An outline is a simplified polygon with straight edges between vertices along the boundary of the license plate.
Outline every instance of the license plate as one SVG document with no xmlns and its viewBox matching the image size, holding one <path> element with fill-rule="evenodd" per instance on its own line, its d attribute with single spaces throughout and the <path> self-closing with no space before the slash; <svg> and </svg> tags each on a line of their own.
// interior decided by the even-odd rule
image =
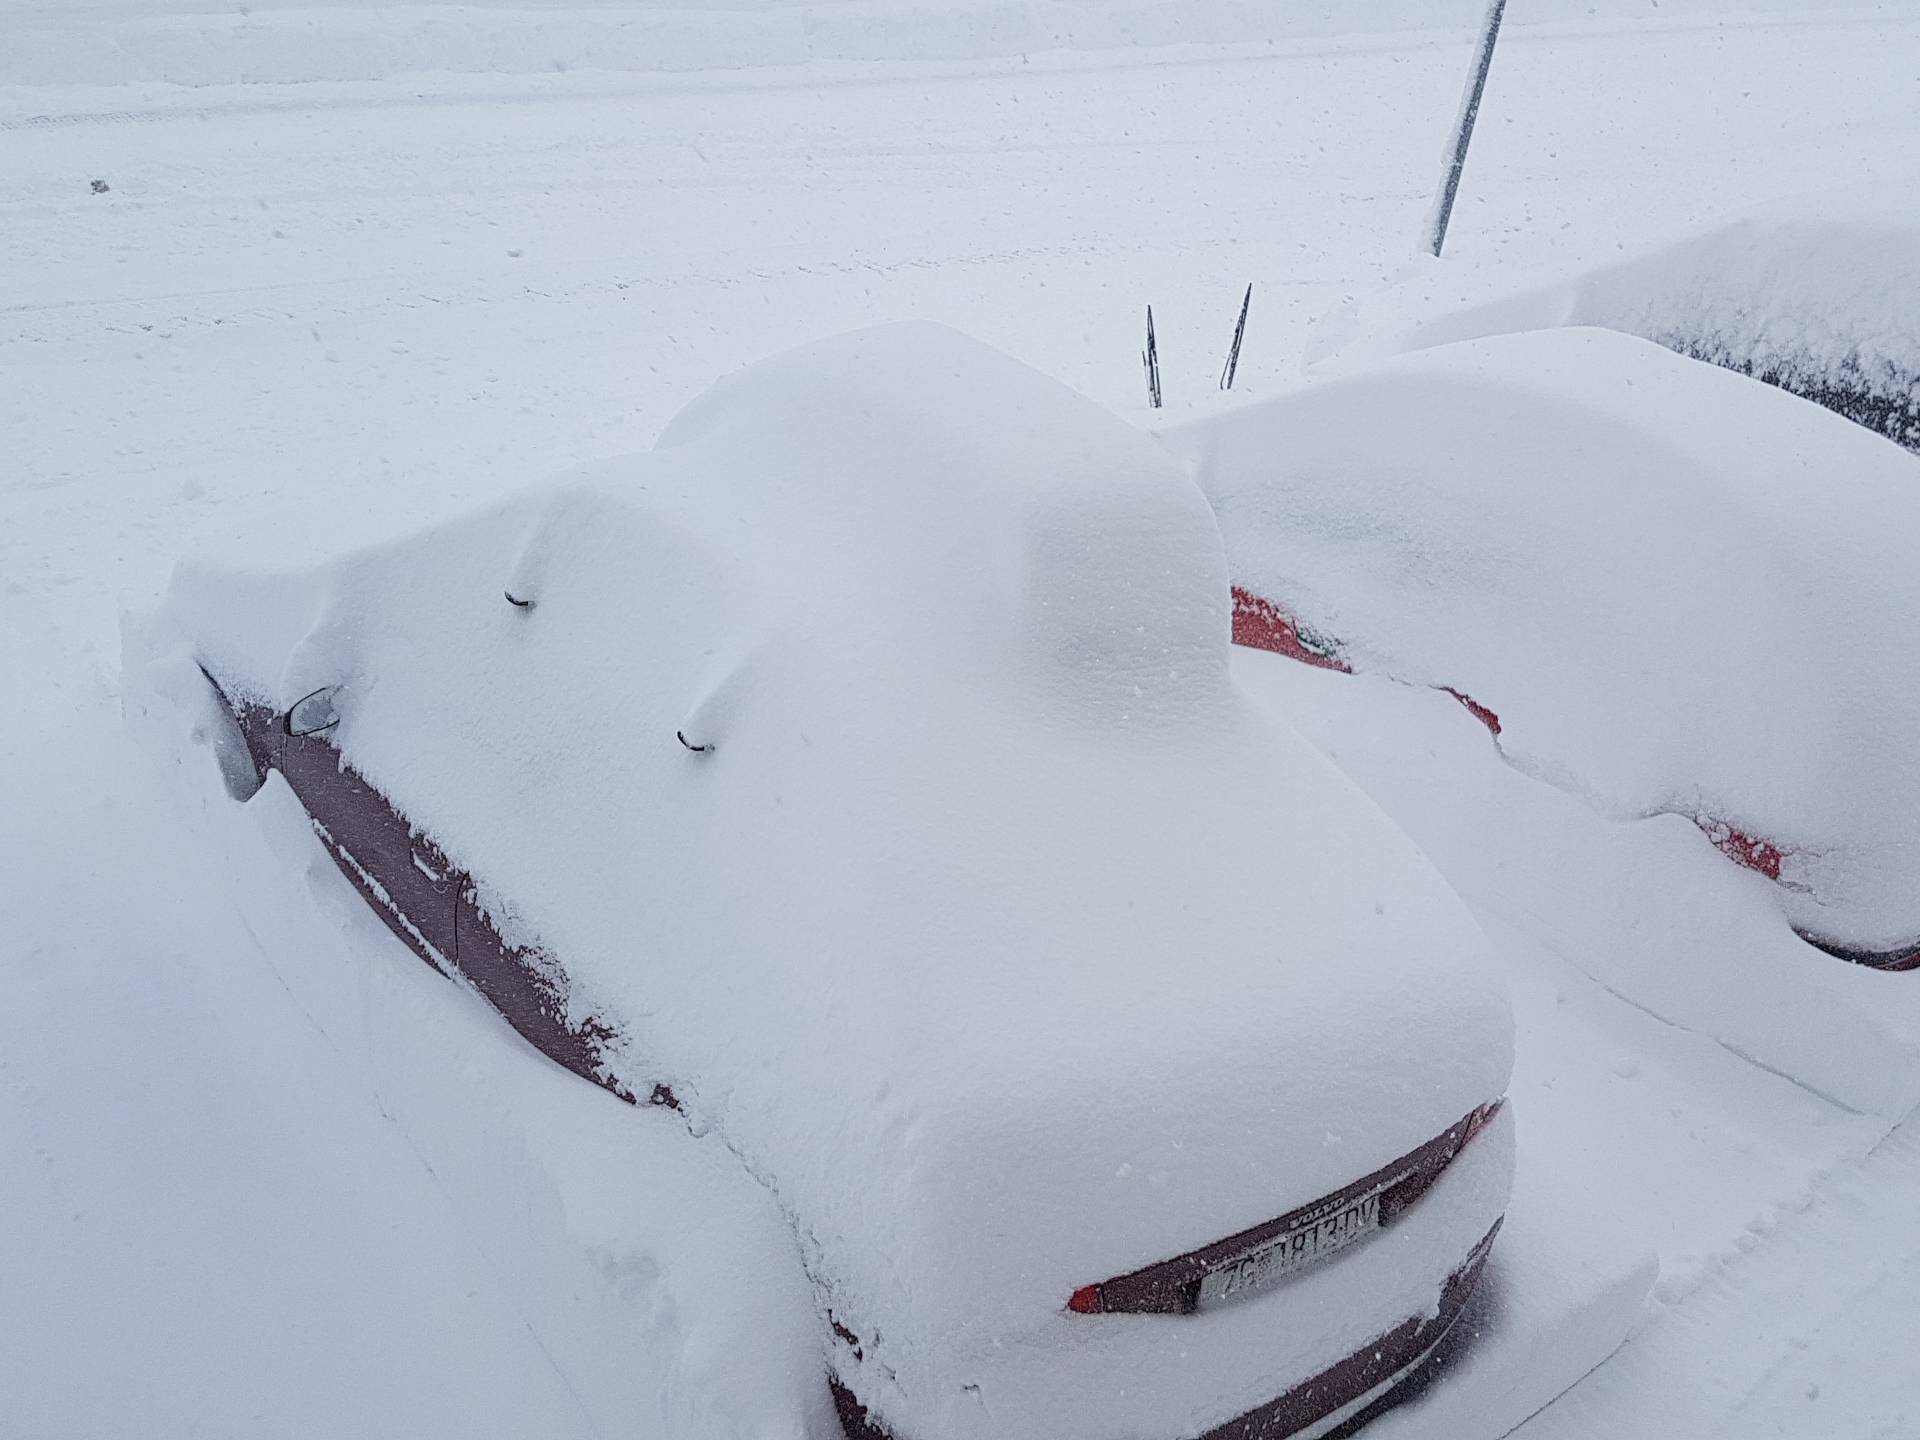
<svg viewBox="0 0 1920 1440">
<path fill-rule="evenodd" d="M 1355 1199 L 1316 1218 L 1311 1217 L 1203 1276 L 1198 1299 L 1203 1304 L 1218 1302 L 1267 1285 L 1287 1275 L 1316 1264 L 1376 1231 L 1380 1225 L 1380 1192 L 1376 1192 Z"/>
</svg>

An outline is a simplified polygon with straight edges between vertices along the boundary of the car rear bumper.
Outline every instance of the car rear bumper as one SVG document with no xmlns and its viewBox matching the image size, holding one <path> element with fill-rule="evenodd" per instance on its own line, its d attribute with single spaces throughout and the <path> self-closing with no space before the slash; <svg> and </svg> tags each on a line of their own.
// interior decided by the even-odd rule
<svg viewBox="0 0 1920 1440">
<path fill-rule="evenodd" d="M 1443 1284 L 1433 1312 L 1411 1316 L 1311 1377 L 1252 1409 L 1195 1437 L 1191 1440 L 1316 1440 L 1393 1403 L 1451 1331 L 1478 1284 L 1501 1223 L 1497 1220 Z M 848 1440 L 907 1440 L 876 1422 L 843 1383 L 830 1378 L 833 1400 Z"/>
</svg>

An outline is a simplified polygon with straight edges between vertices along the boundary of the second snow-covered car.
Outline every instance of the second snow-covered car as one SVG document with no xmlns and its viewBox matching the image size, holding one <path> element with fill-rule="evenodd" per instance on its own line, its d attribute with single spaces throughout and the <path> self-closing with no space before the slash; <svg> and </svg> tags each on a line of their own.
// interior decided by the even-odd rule
<svg viewBox="0 0 1920 1440">
<path fill-rule="evenodd" d="M 235 794 L 285 782 L 346 878 L 416 954 L 475 991 L 556 1062 L 631 1102 L 653 1102 L 731 1149 L 782 1206 L 818 1301 L 823 1364 L 847 1433 L 917 1440 L 1228 1440 L 1325 1434 L 1378 1403 L 1429 1354 L 1460 1312 L 1494 1240 L 1512 1180 L 1511 1018 L 1474 923 L 1407 840 L 1320 755 L 1242 695 L 1230 678 L 1226 560 L 1203 496 L 1156 442 L 1025 367 L 938 327 L 906 325 L 829 341 L 749 369 L 682 412 L 650 455 L 598 465 L 426 533 L 290 574 L 194 563 L 176 574 L 167 611 L 211 681 Z"/>
<path fill-rule="evenodd" d="M 1781 390 L 1607 329 L 1558 329 L 1461 341 L 1351 371 L 1173 432 L 1218 515 L 1236 586 L 1235 637 L 1325 667 L 1365 671 L 1452 692 L 1488 727 L 1509 762 L 1622 820 L 1672 813 L 1691 819 L 1728 858 L 1770 879 L 1783 914 L 1802 939 L 1839 957 L 1884 970 L 1920 968 L 1920 658 L 1910 635 L 1920 596 L 1912 549 L 1920 528 L 1920 461 L 1888 441 Z"/>
</svg>

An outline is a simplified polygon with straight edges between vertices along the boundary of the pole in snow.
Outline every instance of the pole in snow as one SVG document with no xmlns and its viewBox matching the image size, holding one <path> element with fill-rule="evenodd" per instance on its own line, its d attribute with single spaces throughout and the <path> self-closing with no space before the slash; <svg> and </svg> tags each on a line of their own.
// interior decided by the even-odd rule
<svg viewBox="0 0 1920 1440">
<path fill-rule="evenodd" d="M 1250 282 L 1244 295 L 1226 364 L 1219 383 L 1219 388 L 1223 391 L 1231 390 L 1235 378 L 1249 311 L 1252 287 Z"/>
<path fill-rule="evenodd" d="M 1146 308 L 1146 341 L 1142 357 L 1151 408 L 1162 408 L 1162 395 L 1155 333 L 1151 305 Z"/>
<path fill-rule="evenodd" d="M 1437 258 L 1441 254 L 1492 60 L 1506 0 L 1489 0 L 1481 25 L 1475 58 L 1456 121 L 1448 163 L 1428 224 L 1423 246 Z"/>
</svg>

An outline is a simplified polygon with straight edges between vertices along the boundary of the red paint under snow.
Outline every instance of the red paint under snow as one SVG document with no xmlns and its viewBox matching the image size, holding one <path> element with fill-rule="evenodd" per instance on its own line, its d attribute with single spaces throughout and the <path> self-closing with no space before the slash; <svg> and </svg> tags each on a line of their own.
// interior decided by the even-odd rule
<svg viewBox="0 0 1920 1440">
<path fill-rule="evenodd" d="M 1502 724 L 1497 714 L 1468 695 L 1450 686 L 1441 687 L 1463 706 L 1488 729 L 1491 735 L 1498 737 L 1502 730 Z"/>
<path fill-rule="evenodd" d="M 1330 647 L 1313 648 L 1303 641 L 1297 621 L 1274 603 L 1235 585 L 1233 589 L 1232 642 L 1246 647 L 1264 649 L 1317 667 L 1352 674 L 1351 667 Z"/>
<path fill-rule="evenodd" d="M 1233 610 L 1232 642 L 1246 647 L 1263 649 L 1321 668 L 1351 674 L 1353 669 L 1339 654 L 1338 645 L 1308 633 L 1309 639 L 1303 638 L 1299 622 L 1278 605 L 1239 586 L 1232 587 Z M 1442 687 L 1468 710 L 1497 738 L 1502 728 L 1498 714 L 1453 687 Z"/>
<path fill-rule="evenodd" d="M 1777 882 L 1780 878 L 1785 852 L 1771 842 L 1753 837 L 1737 829 L 1704 817 L 1696 817 L 1695 821 L 1720 852 L 1736 863 Z"/>
</svg>

